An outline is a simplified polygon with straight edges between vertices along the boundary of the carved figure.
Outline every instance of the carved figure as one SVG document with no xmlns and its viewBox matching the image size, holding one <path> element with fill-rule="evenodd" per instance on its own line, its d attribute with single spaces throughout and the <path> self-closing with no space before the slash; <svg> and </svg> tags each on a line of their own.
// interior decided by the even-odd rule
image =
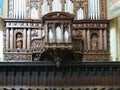
<svg viewBox="0 0 120 90">
<path fill-rule="evenodd" d="M 22 47 L 23 41 L 22 34 L 17 34 L 17 35 L 16 48 L 17 48 L 21 49 Z"/>
<path fill-rule="evenodd" d="M 91 38 L 91 49 L 93 50 L 97 50 L 98 48 L 98 40 L 96 36 L 93 36 L 92 40 Z"/>
</svg>

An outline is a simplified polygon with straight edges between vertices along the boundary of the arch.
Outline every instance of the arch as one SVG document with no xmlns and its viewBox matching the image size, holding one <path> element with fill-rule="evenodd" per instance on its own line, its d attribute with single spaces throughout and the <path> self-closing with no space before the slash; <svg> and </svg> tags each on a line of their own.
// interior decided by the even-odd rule
<svg viewBox="0 0 120 90">
<path fill-rule="evenodd" d="M 63 50 L 58 48 L 56 49 L 52 50 L 54 49 L 49 49 L 45 51 L 41 54 L 40 61 L 55 61 L 56 57 L 61 59 L 63 62 L 63 60 L 66 61 L 74 61 L 75 60 L 73 52 L 70 50 Z"/>
<path fill-rule="evenodd" d="M 54 54 L 52 50 L 47 50 L 45 51 L 41 54 L 40 61 L 53 61 L 54 59 L 53 53 Z"/>
<path fill-rule="evenodd" d="M 84 19 L 84 12 L 82 8 L 79 8 L 77 12 L 77 20 L 81 20 Z"/>
</svg>

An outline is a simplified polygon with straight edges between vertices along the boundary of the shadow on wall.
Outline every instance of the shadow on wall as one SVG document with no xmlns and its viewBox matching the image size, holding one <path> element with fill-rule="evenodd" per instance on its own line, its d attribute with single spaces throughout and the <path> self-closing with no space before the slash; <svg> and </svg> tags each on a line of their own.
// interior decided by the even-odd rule
<svg viewBox="0 0 120 90">
<path fill-rule="evenodd" d="M 4 30 L 4 25 L 5 27 L 4 23 L 3 18 L 0 18 L 0 30 Z"/>
</svg>

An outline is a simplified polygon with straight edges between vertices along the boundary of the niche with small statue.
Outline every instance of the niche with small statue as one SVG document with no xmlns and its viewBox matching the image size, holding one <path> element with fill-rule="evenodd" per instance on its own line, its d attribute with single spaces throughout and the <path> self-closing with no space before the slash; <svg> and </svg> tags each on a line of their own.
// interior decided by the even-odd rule
<svg viewBox="0 0 120 90">
<path fill-rule="evenodd" d="M 91 36 L 91 49 L 94 50 L 98 50 L 98 41 L 99 39 L 97 34 L 95 33 L 94 32 Z"/>
<path fill-rule="evenodd" d="M 16 36 L 16 48 L 19 49 L 23 48 L 23 37 L 22 33 L 17 33 Z"/>
</svg>

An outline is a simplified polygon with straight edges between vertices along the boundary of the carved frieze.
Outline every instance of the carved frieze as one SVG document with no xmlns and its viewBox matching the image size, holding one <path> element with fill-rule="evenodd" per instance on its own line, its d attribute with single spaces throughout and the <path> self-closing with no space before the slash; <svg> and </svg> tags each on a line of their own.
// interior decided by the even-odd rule
<svg viewBox="0 0 120 90">
<path fill-rule="evenodd" d="M 5 54 L 4 56 L 6 61 L 7 60 L 16 60 L 14 61 L 19 60 L 17 61 L 22 60 L 26 60 L 31 61 L 32 59 L 32 55 L 27 55 L 23 54 L 19 55 L 21 54 Z"/>
<path fill-rule="evenodd" d="M 109 59 L 109 54 L 104 55 L 98 54 L 83 54 L 83 59 L 81 60 L 86 61 L 97 61 L 95 62 L 104 61 L 108 61 Z"/>
</svg>

